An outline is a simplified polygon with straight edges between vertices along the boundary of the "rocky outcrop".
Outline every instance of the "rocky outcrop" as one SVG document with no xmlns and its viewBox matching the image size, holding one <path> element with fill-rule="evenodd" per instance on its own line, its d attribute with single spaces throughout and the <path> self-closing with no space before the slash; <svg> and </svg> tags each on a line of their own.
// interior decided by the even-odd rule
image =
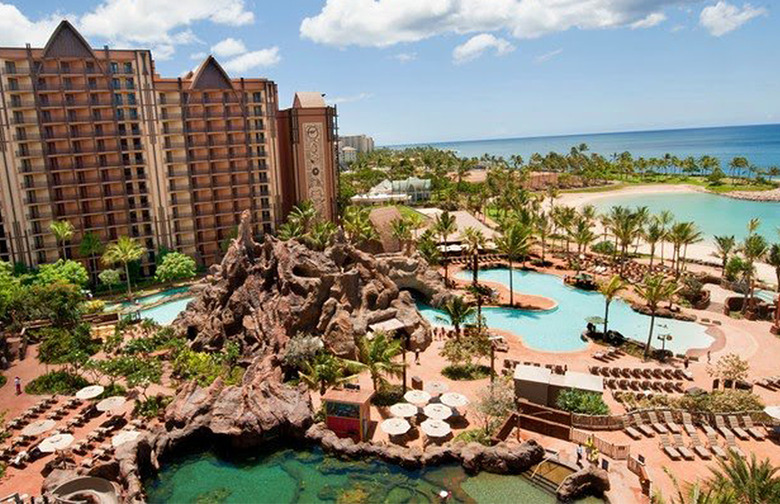
<svg viewBox="0 0 780 504">
<path fill-rule="evenodd" d="M 676 310 L 671 310 L 666 307 L 658 307 L 655 316 L 661 318 L 667 318 L 685 321 L 693 322 L 697 320 L 696 315 L 686 313 Z M 632 303 L 631 307 L 634 311 L 650 316 L 651 314 L 651 309 L 646 304 Z"/>
<path fill-rule="evenodd" d="M 557 497 L 560 502 L 568 502 L 588 496 L 602 497 L 606 492 L 610 490 L 610 485 L 608 473 L 594 465 L 590 465 L 567 477 L 561 484 L 557 492 Z"/>
<path fill-rule="evenodd" d="M 411 256 L 394 254 L 379 256 L 377 260 L 380 272 L 388 276 L 396 285 L 399 289 L 415 291 L 421 294 L 429 304 L 436 307 L 441 306 L 453 295 L 446 286 L 443 278 L 439 272 L 429 266 L 427 262 L 418 254 Z"/>
<path fill-rule="evenodd" d="M 190 339 L 195 349 L 216 350 L 227 341 L 237 341 L 246 355 L 279 354 L 291 336 L 301 332 L 320 335 L 328 349 L 337 355 L 349 356 L 354 354 L 356 338 L 367 333 L 372 325 L 397 318 L 409 337 L 411 349 L 427 347 L 431 342 L 430 326 L 418 312 L 411 296 L 402 291 L 390 275 L 407 278 L 425 275 L 415 265 L 413 273 L 397 274 L 392 267 L 345 243 L 341 237 L 323 252 L 314 251 L 294 240 L 283 242 L 269 236 L 261 243 L 256 243 L 249 232 L 248 215 L 244 215 L 237 238 L 232 243 L 221 264 L 212 267 L 208 276 L 193 288 L 196 297 L 173 324 Z M 432 296 L 441 294 L 433 289 L 426 289 Z"/>
</svg>

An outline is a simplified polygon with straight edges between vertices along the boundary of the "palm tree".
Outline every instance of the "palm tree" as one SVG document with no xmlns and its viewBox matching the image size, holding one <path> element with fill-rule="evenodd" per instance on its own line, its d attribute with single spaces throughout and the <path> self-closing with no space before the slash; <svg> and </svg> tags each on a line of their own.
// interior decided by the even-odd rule
<svg viewBox="0 0 780 504">
<path fill-rule="evenodd" d="M 479 254 L 486 244 L 486 239 L 482 231 L 472 227 L 467 227 L 461 236 L 466 254 L 472 257 L 472 262 L 473 284 L 478 283 L 479 259 Z"/>
<path fill-rule="evenodd" d="M 625 288 L 625 285 L 620 275 L 613 275 L 609 281 L 602 283 L 599 287 L 599 291 L 605 298 L 604 335 L 606 336 L 608 328 L 609 307 L 614 298 L 619 292 Z"/>
<path fill-rule="evenodd" d="M 65 243 L 73 237 L 74 231 L 73 225 L 68 220 L 61 220 L 59 221 L 52 221 L 49 227 L 57 242 L 62 248 L 62 253 L 61 258 L 66 261 L 67 258 Z"/>
<path fill-rule="evenodd" d="M 769 246 L 767 240 L 761 235 L 751 233 L 745 239 L 742 248 L 742 253 L 745 259 L 745 278 L 747 286 L 744 299 L 742 312 L 746 313 L 749 302 L 753 299 L 754 287 L 755 262 L 762 260 L 769 250 Z"/>
<path fill-rule="evenodd" d="M 535 229 L 536 233 L 539 238 L 541 247 L 541 258 L 543 265 L 545 262 L 546 245 L 548 239 L 552 233 L 552 225 L 547 214 L 543 213 L 540 213 L 535 220 Z"/>
<path fill-rule="evenodd" d="M 391 223 L 391 230 L 392 236 L 396 238 L 405 254 L 409 255 L 411 246 L 413 233 L 412 227 L 408 219 L 402 217 L 394 219 Z"/>
<path fill-rule="evenodd" d="M 97 285 L 97 271 L 98 267 L 97 262 L 97 256 L 103 253 L 104 249 L 104 246 L 100 238 L 96 233 L 88 232 L 83 236 L 79 246 L 79 256 L 88 258 L 90 266 L 90 272 L 92 279 L 93 285 Z"/>
<path fill-rule="evenodd" d="M 319 394 L 324 395 L 328 386 L 337 385 L 348 381 L 351 377 L 345 364 L 340 358 L 326 352 L 320 352 L 314 359 L 304 361 L 303 368 L 299 372 L 299 376 L 303 382 L 313 389 L 319 388 Z"/>
<path fill-rule="evenodd" d="M 131 281 L 129 271 L 129 263 L 139 260 L 147 250 L 136 240 L 127 236 L 121 236 L 116 242 L 109 244 L 102 256 L 102 262 L 107 265 L 113 265 L 119 263 L 123 264 L 126 276 L 128 297 L 132 297 L 131 286 Z"/>
<path fill-rule="evenodd" d="M 318 216 L 317 211 L 310 200 L 307 200 L 300 203 L 294 207 L 287 217 L 287 222 L 297 222 L 302 228 L 304 233 L 308 233 Z"/>
<path fill-rule="evenodd" d="M 722 235 L 724 236 L 714 236 L 716 247 L 716 252 L 713 253 L 714 256 L 721 259 L 722 271 L 722 278 L 725 273 L 725 269 L 731 254 L 734 252 L 736 246 L 735 235 L 728 236 Z"/>
<path fill-rule="evenodd" d="M 455 217 L 445 210 L 436 217 L 433 228 L 440 238 L 441 243 L 445 246 L 445 251 L 447 244 L 447 238 L 457 230 L 457 226 Z M 448 261 L 444 260 L 445 274 L 445 283 L 448 279 Z"/>
<path fill-rule="evenodd" d="M 460 296 L 453 296 L 442 306 L 442 310 L 446 316 L 446 319 L 440 316 L 440 320 L 449 322 L 453 327 L 455 331 L 456 337 L 460 337 L 460 329 L 464 324 L 474 317 L 475 313 L 474 307 L 468 303 Z"/>
<path fill-rule="evenodd" d="M 670 300 L 678 289 L 676 281 L 667 281 L 663 274 L 647 275 L 642 284 L 635 287 L 638 295 L 644 299 L 650 309 L 651 314 L 651 318 L 647 342 L 644 353 L 644 359 L 648 359 L 651 345 L 654 327 L 654 323 L 658 307 L 662 302 Z"/>
<path fill-rule="evenodd" d="M 674 216 L 672 212 L 668 210 L 664 210 L 659 213 L 656 217 L 657 222 L 660 224 L 663 235 L 661 242 L 660 260 L 662 265 L 664 264 L 664 242 L 667 238 L 668 227 L 674 220 Z"/>
<path fill-rule="evenodd" d="M 650 261 L 649 265 L 652 269 L 657 243 L 663 240 L 665 233 L 661 225 L 654 219 L 647 228 L 644 234 L 644 239 L 650 246 Z"/>
<path fill-rule="evenodd" d="M 720 495 L 731 495 L 733 503 L 742 504 L 767 504 L 780 502 L 780 477 L 776 476 L 780 468 L 767 459 L 758 462 L 755 453 L 751 453 L 749 462 L 733 453 L 727 460 L 718 460 L 717 468 L 711 468 L 712 475 L 708 483 L 709 488 Z"/>
<path fill-rule="evenodd" d="M 370 219 L 370 211 L 366 209 L 354 206 L 350 206 L 345 210 L 342 225 L 348 242 L 354 246 L 359 247 L 377 237 L 377 233 Z"/>
<path fill-rule="evenodd" d="M 777 287 L 777 292 L 780 292 L 780 244 L 776 243 L 771 246 L 771 247 L 767 256 L 767 263 L 775 268 L 776 278 L 778 284 Z"/>
<path fill-rule="evenodd" d="M 524 261 L 529 252 L 531 243 L 531 233 L 529 228 L 518 223 L 515 223 L 506 229 L 504 233 L 495 240 L 498 251 L 506 256 L 509 264 L 509 278 L 510 306 L 514 307 L 513 296 L 513 262 L 522 258 Z"/>
<path fill-rule="evenodd" d="M 402 375 L 404 366 L 402 363 L 394 362 L 393 359 L 403 351 L 401 340 L 389 338 L 383 331 L 376 331 L 371 339 L 364 336 L 357 341 L 357 360 L 349 360 L 345 362 L 354 369 L 359 371 L 368 370 L 371 376 L 373 388 L 376 392 L 384 380 L 383 374 L 397 377 Z"/>
<path fill-rule="evenodd" d="M 587 251 L 587 247 L 591 244 L 596 237 L 591 228 L 591 223 L 584 217 L 580 217 L 575 222 L 569 234 L 570 238 L 574 241 L 577 246 L 577 253 L 580 254 Z"/>
</svg>

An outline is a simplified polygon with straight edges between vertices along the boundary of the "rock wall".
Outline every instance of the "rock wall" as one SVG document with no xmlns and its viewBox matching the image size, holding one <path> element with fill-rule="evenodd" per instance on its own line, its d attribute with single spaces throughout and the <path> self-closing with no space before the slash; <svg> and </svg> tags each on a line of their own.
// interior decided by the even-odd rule
<svg viewBox="0 0 780 504">
<path fill-rule="evenodd" d="M 399 289 L 415 291 L 422 295 L 428 303 L 435 307 L 441 306 L 453 295 L 446 286 L 443 278 L 436 269 L 431 268 L 425 260 L 417 254 L 410 256 L 398 254 L 377 256 L 378 267 L 381 273 L 388 276 L 396 285 Z"/>
<path fill-rule="evenodd" d="M 393 265 L 358 250 L 338 238 L 335 244 L 322 252 L 314 251 L 293 240 L 282 242 L 268 235 L 262 243 L 255 243 L 250 234 L 239 230 L 238 238 L 233 241 L 221 264 L 212 266 L 209 275 L 192 289 L 196 297 L 174 322 L 174 326 L 187 335 L 195 349 L 214 350 L 221 348 L 226 341 L 237 341 L 246 355 L 280 354 L 291 336 L 303 332 L 321 336 L 327 348 L 336 355 L 349 356 L 354 355 L 356 338 L 368 333 L 370 325 L 395 318 L 400 320 L 409 338 L 411 349 L 425 349 L 431 342 L 430 326 L 417 310 L 410 293 L 401 291 L 391 276 L 408 279 L 415 275 L 425 276 L 418 262 L 410 273 L 395 273 Z M 441 296 L 435 289 L 423 289 L 432 295 Z"/>
</svg>

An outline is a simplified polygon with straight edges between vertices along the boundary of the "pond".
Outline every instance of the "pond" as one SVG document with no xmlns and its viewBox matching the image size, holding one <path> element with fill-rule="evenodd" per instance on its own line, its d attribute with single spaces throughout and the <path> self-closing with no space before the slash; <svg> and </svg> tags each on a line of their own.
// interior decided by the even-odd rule
<svg viewBox="0 0 780 504">
<path fill-rule="evenodd" d="M 453 494 L 449 502 L 466 503 L 514 503 L 553 504 L 557 502 L 553 495 L 522 476 L 506 476 L 483 473 L 470 478 L 458 464 L 413 471 L 379 461 L 347 462 L 325 455 L 319 450 L 298 450 L 286 449 L 238 459 L 222 459 L 210 451 L 186 455 L 164 466 L 157 476 L 144 482 L 149 504 L 221 503 L 230 504 L 267 503 L 271 504 L 298 503 L 441 503 L 437 495 L 444 488 Z M 589 498 L 578 502 L 585 504 L 602 503 L 601 499 Z"/>
</svg>

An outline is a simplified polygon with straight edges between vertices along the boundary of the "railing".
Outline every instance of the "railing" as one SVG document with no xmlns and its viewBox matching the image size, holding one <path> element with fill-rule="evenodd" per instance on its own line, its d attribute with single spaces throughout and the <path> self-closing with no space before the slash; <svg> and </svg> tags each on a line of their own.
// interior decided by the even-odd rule
<svg viewBox="0 0 780 504">
<path fill-rule="evenodd" d="M 620 445 L 611 443 L 598 437 L 593 434 L 578 430 L 579 429 L 571 429 L 570 441 L 580 444 L 587 444 L 592 442 L 594 447 L 598 449 L 599 452 L 615 460 L 625 460 L 629 458 L 630 452 L 630 445 Z"/>
<path fill-rule="evenodd" d="M 598 416 L 578 414 L 572 414 L 572 424 L 574 427 L 583 428 L 590 430 L 622 430 L 625 426 L 625 417 L 621 415 L 598 415 Z"/>
</svg>

